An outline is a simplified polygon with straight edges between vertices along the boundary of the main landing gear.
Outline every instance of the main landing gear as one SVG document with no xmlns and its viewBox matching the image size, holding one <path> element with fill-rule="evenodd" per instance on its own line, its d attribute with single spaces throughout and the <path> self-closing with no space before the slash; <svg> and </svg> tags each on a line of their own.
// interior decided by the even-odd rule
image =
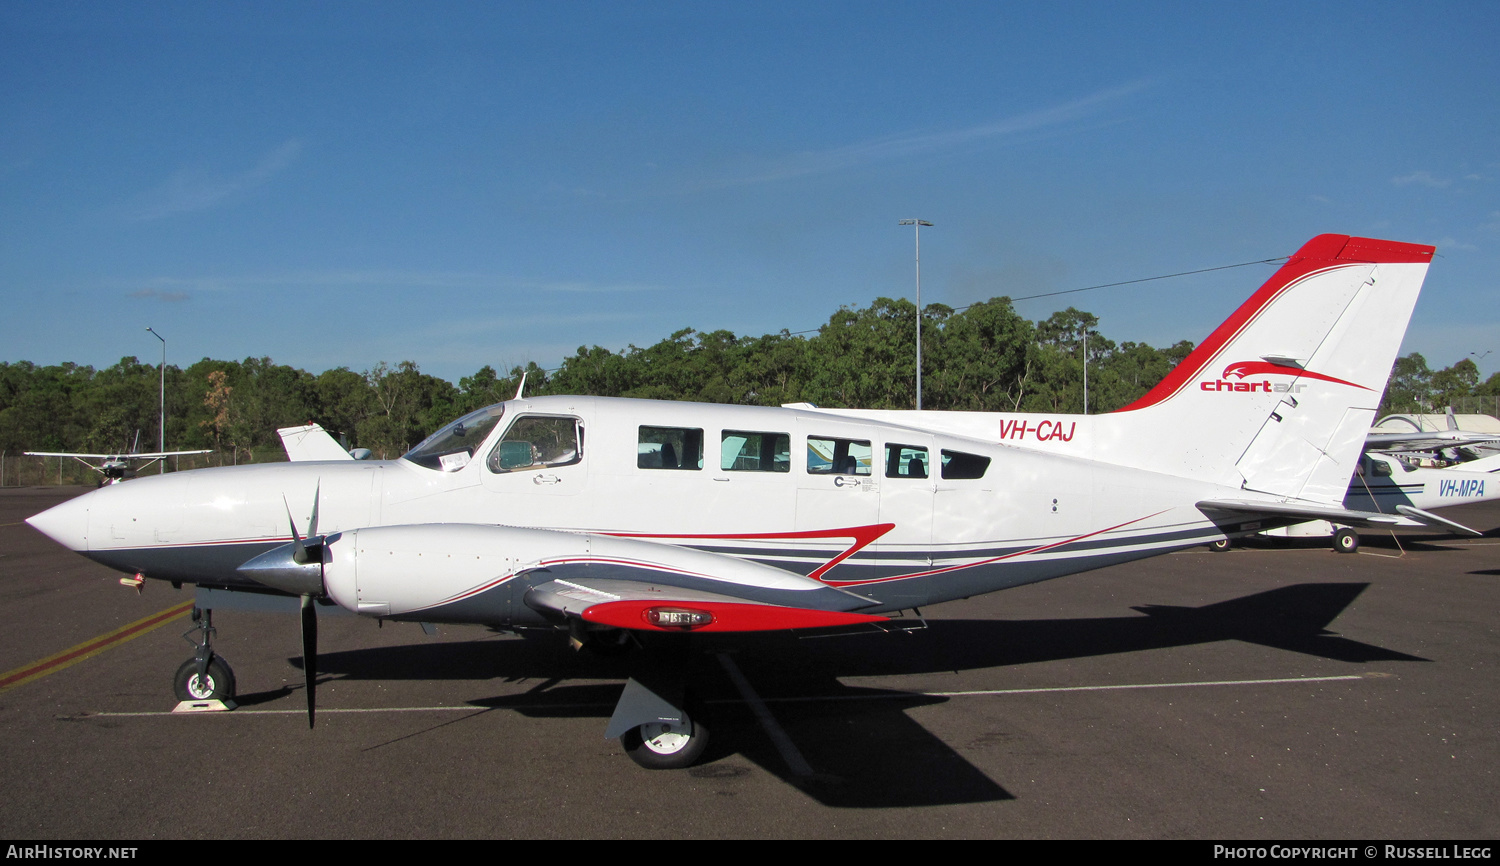
<svg viewBox="0 0 1500 866">
<path fill-rule="evenodd" d="M 681 769 L 693 765 L 707 749 L 708 729 L 693 720 L 684 712 L 678 722 L 654 722 L 632 728 L 619 738 L 627 754 L 640 766 L 647 769 Z"/>
<path fill-rule="evenodd" d="M 628 680 L 605 733 L 606 740 L 618 737 L 625 752 L 640 766 L 647 769 L 683 769 L 696 763 L 706 751 L 709 738 L 708 729 L 699 721 L 692 718 L 684 708 L 687 702 L 684 679 L 680 670 L 640 671 Z"/>
<path fill-rule="evenodd" d="M 620 655 L 633 647 L 641 649 L 604 733 L 606 739 L 618 739 L 625 753 L 642 768 L 654 770 L 669 770 L 689 768 L 703 757 L 709 743 L 709 731 L 700 718 L 696 718 L 686 709 L 690 706 L 687 684 L 689 653 L 686 635 L 652 635 L 660 640 L 637 647 L 634 637 L 626 630 L 594 632 L 581 642 L 575 632 L 574 642 L 607 656 Z"/>
<path fill-rule="evenodd" d="M 212 611 L 194 607 L 191 614 L 194 625 L 182 637 L 196 647 L 196 653 L 177 669 L 173 682 L 174 691 L 179 701 L 193 703 L 220 702 L 231 709 L 236 687 L 233 672 L 223 658 L 215 654 L 212 648 L 212 639 L 216 631 L 212 624 Z"/>
<path fill-rule="evenodd" d="M 1351 554 L 1357 552 L 1360 544 L 1359 537 L 1355 529 L 1348 527 L 1339 527 L 1332 536 L 1332 546 L 1334 551 L 1338 553 Z"/>
</svg>

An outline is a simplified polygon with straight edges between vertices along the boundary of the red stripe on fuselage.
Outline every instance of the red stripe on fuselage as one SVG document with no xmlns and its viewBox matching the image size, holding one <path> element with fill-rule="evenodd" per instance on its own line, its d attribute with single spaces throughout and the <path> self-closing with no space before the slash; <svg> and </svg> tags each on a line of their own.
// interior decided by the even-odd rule
<svg viewBox="0 0 1500 866">
<path fill-rule="evenodd" d="M 603 533 L 617 537 L 630 538 L 693 540 L 784 540 L 850 538 L 854 544 L 807 576 L 821 580 L 823 575 L 848 558 L 895 528 L 893 522 L 854 527 L 786 532 L 735 534 L 683 534 Z"/>
</svg>

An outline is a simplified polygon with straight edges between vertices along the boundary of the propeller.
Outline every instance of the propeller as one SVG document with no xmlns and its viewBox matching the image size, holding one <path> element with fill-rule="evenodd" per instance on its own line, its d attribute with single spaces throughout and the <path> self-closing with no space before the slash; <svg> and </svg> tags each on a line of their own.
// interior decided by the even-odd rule
<svg viewBox="0 0 1500 866">
<path fill-rule="evenodd" d="M 238 573 L 261 584 L 301 598 L 301 628 L 309 727 L 315 724 L 315 683 L 317 672 L 317 629 L 316 600 L 326 595 L 323 570 L 324 549 L 328 539 L 318 533 L 320 486 L 316 489 L 306 537 L 299 532 L 289 504 L 283 496 L 292 537 L 291 543 L 273 549 L 254 557 L 237 568 Z"/>
<path fill-rule="evenodd" d="M 310 730 L 315 724 L 315 686 L 317 675 L 317 621 L 314 592 L 304 591 L 300 593 L 301 606 L 300 613 L 305 690 L 309 725 Z M 308 526 L 308 535 L 305 542 L 298 532 L 288 503 L 287 510 L 293 538 L 292 560 L 299 565 L 317 564 L 317 595 L 323 594 L 322 575 L 322 562 L 324 538 L 317 533 L 320 487 L 320 482 L 315 491 L 314 503 Z"/>
</svg>

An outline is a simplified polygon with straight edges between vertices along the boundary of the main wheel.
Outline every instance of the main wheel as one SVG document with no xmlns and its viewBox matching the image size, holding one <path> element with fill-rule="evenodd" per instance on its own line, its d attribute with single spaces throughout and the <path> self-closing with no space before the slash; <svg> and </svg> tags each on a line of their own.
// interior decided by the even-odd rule
<svg viewBox="0 0 1500 866">
<path fill-rule="evenodd" d="M 701 724 L 684 715 L 683 725 L 656 723 L 640 726 L 629 731 L 621 737 L 621 743 L 629 756 L 639 765 L 647 769 L 681 769 L 691 766 L 703 755 L 708 743 L 708 730 Z"/>
<path fill-rule="evenodd" d="M 1226 552 L 1231 549 L 1232 543 L 1229 538 L 1224 538 L 1211 542 L 1207 545 L 1210 550 L 1217 553 Z"/>
<path fill-rule="evenodd" d="M 1342 527 L 1334 532 L 1332 539 L 1332 545 L 1335 552 L 1349 554 L 1357 552 L 1360 543 L 1358 534 L 1354 529 L 1347 527 Z"/>
<path fill-rule="evenodd" d="M 174 691 L 179 701 L 205 701 L 210 700 L 229 701 L 235 696 L 235 681 L 232 671 L 222 658 L 216 655 L 210 661 L 205 675 L 201 677 L 198 672 L 198 662 L 196 658 L 188 659 L 178 669 L 174 678 Z"/>
</svg>

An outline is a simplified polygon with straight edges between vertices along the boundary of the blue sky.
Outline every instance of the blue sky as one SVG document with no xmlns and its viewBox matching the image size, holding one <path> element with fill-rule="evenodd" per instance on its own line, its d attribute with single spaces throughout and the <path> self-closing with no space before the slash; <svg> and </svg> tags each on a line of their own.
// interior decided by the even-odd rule
<svg viewBox="0 0 1500 866">
<path fill-rule="evenodd" d="M 0 360 L 108 365 L 129 354 L 154 363 L 166 336 L 169 363 L 263 356 L 312 371 L 408 360 L 454 382 L 489 363 L 502 371 L 532 359 L 549 368 L 582 345 L 648 345 L 683 327 L 748 334 L 815 329 L 838 307 L 913 294 L 912 232 L 897 221 L 921 217 L 923 300 L 958 306 L 1002 294 L 1021 296 L 1287 255 L 1316 233 L 1337 232 L 1435 244 L 1440 247 L 1402 352 L 1421 351 L 1436 369 L 1477 352 L 1486 377 L 1500 367 L 1500 3 L 652 3 L 36 3 L 0 0 Z M 1271 273 L 1260 266 L 1017 304 L 1033 320 L 1071 304 L 1098 314 L 1107 337 L 1163 345 L 1202 338 Z"/>
</svg>

